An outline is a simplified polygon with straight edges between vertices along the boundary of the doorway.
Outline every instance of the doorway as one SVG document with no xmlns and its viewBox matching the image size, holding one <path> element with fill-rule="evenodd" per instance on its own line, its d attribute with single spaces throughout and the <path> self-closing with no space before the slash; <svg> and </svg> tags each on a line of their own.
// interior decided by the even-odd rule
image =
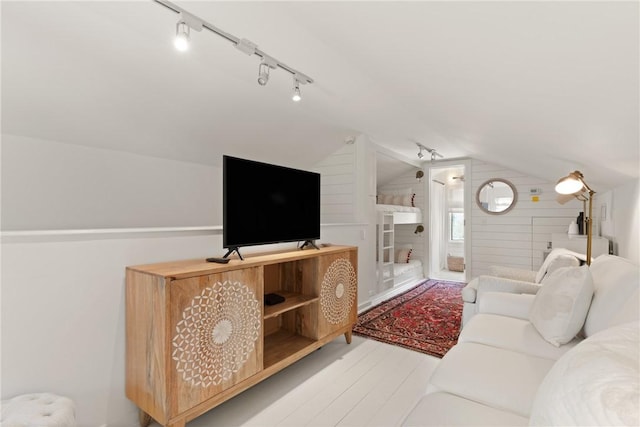
<svg viewBox="0 0 640 427">
<path fill-rule="evenodd" d="M 467 265 L 469 265 L 470 248 L 467 224 L 469 220 L 466 215 L 470 210 L 468 198 L 470 183 L 465 174 L 469 170 L 468 162 L 440 162 L 436 164 L 427 166 L 429 170 L 428 192 L 429 196 L 429 277 L 433 279 L 467 282 Z"/>
</svg>

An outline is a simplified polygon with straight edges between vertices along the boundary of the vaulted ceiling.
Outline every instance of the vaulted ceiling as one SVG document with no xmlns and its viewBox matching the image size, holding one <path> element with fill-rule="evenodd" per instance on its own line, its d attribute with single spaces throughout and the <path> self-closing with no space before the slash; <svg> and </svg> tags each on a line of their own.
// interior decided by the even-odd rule
<svg viewBox="0 0 640 427">
<path fill-rule="evenodd" d="M 171 45 L 178 15 L 153 1 L 122 1 L 22 2 L 2 1 L 2 132 L 180 160 L 219 165 L 223 153 L 307 168 L 340 147 L 347 138 L 366 133 L 376 143 L 416 160 L 416 140 L 449 158 L 470 156 L 516 169 L 552 181 L 574 169 L 582 170 L 591 185 L 607 189 L 639 176 L 639 2 L 418 1 L 414 2 L 263 2 L 175 1 L 177 5 L 229 33 L 256 43 L 261 50 L 312 77 L 315 83 L 301 86 L 303 101 L 291 102 L 291 75 L 275 69 L 267 86 L 256 84 L 259 57 L 246 55 L 209 31 L 192 32 L 192 49 L 182 54 Z"/>
</svg>

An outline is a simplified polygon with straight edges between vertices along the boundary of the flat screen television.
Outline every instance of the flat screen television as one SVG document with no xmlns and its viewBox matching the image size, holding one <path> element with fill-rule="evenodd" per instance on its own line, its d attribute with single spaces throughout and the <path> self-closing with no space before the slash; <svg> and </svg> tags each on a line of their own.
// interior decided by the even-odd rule
<svg viewBox="0 0 640 427">
<path fill-rule="evenodd" d="M 223 245 L 228 251 L 224 258 L 236 251 L 242 260 L 239 247 L 285 242 L 299 241 L 305 243 L 301 246 L 314 245 L 313 241 L 320 238 L 320 174 L 261 162 L 233 157 L 224 155 L 223 160 Z"/>
</svg>

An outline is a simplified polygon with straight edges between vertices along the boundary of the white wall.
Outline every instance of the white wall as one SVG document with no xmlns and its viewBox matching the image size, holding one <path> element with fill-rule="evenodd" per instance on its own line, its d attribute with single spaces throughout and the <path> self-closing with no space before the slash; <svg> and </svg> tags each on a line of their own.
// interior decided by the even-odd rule
<svg viewBox="0 0 640 427">
<path fill-rule="evenodd" d="M 365 305 L 376 293 L 375 258 L 375 210 L 373 205 L 375 201 L 375 155 L 372 144 L 366 135 L 361 135 L 314 166 L 313 170 L 321 174 L 321 218 L 328 231 L 322 235 L 322 241 L 334 243 L 338 241 L 359 246 L 359 279 L 358 300 L 359 306 Z M 351 226 L 359 229 L 359 233 L 349 239 L 339 231 L 345 226 Z"/>
<path fill-rule="evenodd" d="M 472 264 L 471 277 L 486 273 L 489 265 L 501 265 L 519 268 L 536 269 L 541 265 L 543 254 L 551 240 L 551 233 L 566 233 L 569 224 L 583 209 L 583 204 L 575 199 L 561 206 L 556 200 L 555 183 L 547 182 L 510 169 L 477 160 L 472 160 L 472 194 L 467 195 L 474 199 L 471 212 L 472 254 Z M 491 215 L 481 211 L 475 202 L 477 189 L 486 181 L 492 178 L 504 178 L 515 185 L 518 195 L 518 199 L 514 209 L 503 215 Z M 541 189 L 537 203 L 529 193 L 532 188 Z"/>
<path fill-rule="evenodd" d="M 355 144 L 348 144 L 314 166 L 313 170 L 321 174 L 321 223 L 346 223 L 355 222 L 357 205 L 355 198 L 357 182 L 356 181 L 356 167 L 357 157 Z"/>
<path fill-rule="evenodd" d="M 93 148 L 38 139 L 2 134 L 2 230 L 80 229 L 136 227 L 199 226 L 222 223 L 221 168 L 190 163 L 143 156 L 129 153 Z"/>
<path fill-rule="evenodd" d="M 597 195 L 594 216 L 599 215 L 601 219 L 600 234 L 612 240 L 615 253 L 621 256 L 633 260 L 640 265 L 640 180 L 631 180 L 626 184 L 609 191 Z"/>
</svg>

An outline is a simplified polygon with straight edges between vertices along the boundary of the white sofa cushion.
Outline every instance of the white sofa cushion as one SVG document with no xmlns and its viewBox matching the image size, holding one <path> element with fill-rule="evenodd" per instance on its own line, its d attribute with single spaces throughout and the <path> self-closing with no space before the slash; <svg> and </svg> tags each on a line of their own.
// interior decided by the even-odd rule
<svg viewBox="0 0 640 427">
<path fill-rule="evenodd" d="M 480 313 L 474 316 L 460 333 L 457 343 L 473 342 L 506 349 L 538 357 L 554 360 L 558 359 L 581 340 L 577 338 L 567 344 L 557 347 L 546 341 L 529 321 L 500 315 Z"/>
<path fill-rule="evenodd" d="M 443 391 L 501 410 L 505 410 L 525 417 L 529 416 L 532 403 L 539 385 L 555 361 L 550 359 L 540 358 L 516 352 L 476 343 L 464 342 L 456 345 L 444 356 L 431 376 L 427 392 Z"/>
<path fill-rule="evenodd" d="M 640 321 L 640 288 L 634 292 L 620 310 L 616 314 L 612 320 L 612 324 L 617 325 L 625 323 L 634 322 Z"/>
<path fill-rule="evenodd" d="M 531 322 L 544 338 L 551 343 L 557 346 L 567 343 L 573 339 L 582 328 L 593 296 L 594 286 L 589 268 L 585 265 L 581 267 L 566 267 L 556 270 L 543 280 L 541 288 L 536 295 L 531 308 L 530 317 Z"/>
<path fill-rule="evenodd" d="M 584 335 L 590 336 L 600 331 L 616 325 L 625 320 L 617 315 L 624 307 L 640 286 L 640 269 L 638 265 L 624 258 L 610 255 L 601 255 L 593 261 L 590 268 L 592 275 L 595 289 L 593 299 L 584 326 Z"/>
<path fill-rule="evenodd" d="M 531 416 L 531 425 L 548 426 L 573 425 L 622 425 L 635 426 L 640 425 L 639 407 L 640 389 L 639 324 L 635 322 L 617 326 L 594 335 L 584 341 L 560 358 L 542 382 L 534 401 Z"/>
<path fill-rule="evenodd" d="M 445 392 L 436 392 L 425 395 L 416 405 L 405 419 L 402 425 L 406 427 L 419 426 L 488 426 L 528 426 L 529 419 L 509 412 L 498 410 Z"/>
</svg>

